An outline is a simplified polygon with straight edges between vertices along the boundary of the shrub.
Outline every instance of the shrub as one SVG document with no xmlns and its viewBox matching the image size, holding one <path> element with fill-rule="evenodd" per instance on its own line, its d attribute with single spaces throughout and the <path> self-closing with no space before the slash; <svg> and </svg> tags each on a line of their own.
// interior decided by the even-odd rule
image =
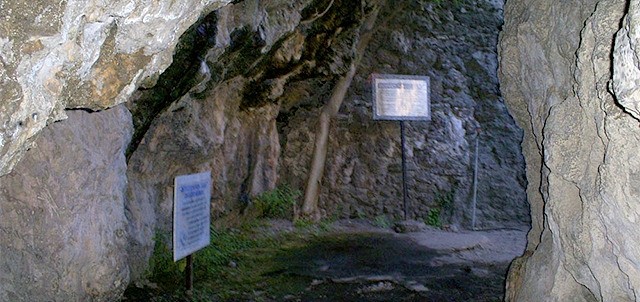
<svg viewBox="0 0 640 302">
<path fill-rule="evenodd" d="M 379 215 L 374 218 L 373 224 L 381 228 L 389 229 L 392 225 L 392 221 L 385 215 Z"/>
<path fill-rule="evenodd" d="M 427 216 L 424 220 L 426 224 L 432 226 L 440 228 L 443 224 L 442 220 L 444 215 L 445 218 L 451 215 L 453 208 L 453 203 L 455 195 L 455 189 L 444 192 L 438 192 L 435 194 L 434 201 L 435 205 L 431 208 L 427 214 Z"/>
<path fill-rule="evenodd" d="M 293 209 L 299 197 L 303 194 L 298 190 L 293 189 L 285 185 L 284 186 L 280 186 L 270 191 L 265 192 L 259 195 L 254 198 L 254 203 L 261 213 L 261 217 L 268 218 L 278 218 L 291 219 L 293 215 Z"/>
<path fill-rule="evenodd" d="M 441 218 L 440 220 L 441 209 L 439 208 L 433 208 L 429 210 L 426 220 L 425 218 L 425 223 L 428 225 L 440 228 L 442 225 Z"/>
</svg>

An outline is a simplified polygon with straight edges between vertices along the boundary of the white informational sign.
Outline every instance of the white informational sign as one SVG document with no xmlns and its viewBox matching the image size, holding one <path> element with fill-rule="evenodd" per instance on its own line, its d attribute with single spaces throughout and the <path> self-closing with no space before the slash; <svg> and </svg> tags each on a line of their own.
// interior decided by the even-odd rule
<svg viewBox="0 0 640 302">
<path fill-rule="evenodd" d="M 174 187 L 174 215 L 173 226 L 173 258 L 175 262 L 210 244 L 210 210 L 211 188 L 211 171 L 202 173 L 179 176 L 175 178 Z"/>
<path fill-rule="evenodd" d="M 430 82 L 429 77 L 423 76 L 397 75 L 387 74 L 372 74 L 374 112 L 373 118 L 377 120 L 430 120 L 431 116 L 430 107 Z"/>
</svg>

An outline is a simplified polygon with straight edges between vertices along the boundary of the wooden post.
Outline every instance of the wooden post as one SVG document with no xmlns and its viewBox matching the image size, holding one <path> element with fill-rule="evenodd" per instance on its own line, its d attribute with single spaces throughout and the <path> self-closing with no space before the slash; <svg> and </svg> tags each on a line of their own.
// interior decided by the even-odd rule
<svg viewBox="0 0 640 302">
<path fill-rule="evenodd" d="M 186 291 L 187 295 L 191 295 L 193 287 L 193 255 L 191 254 L 186 257 L 185 279 L 185 283 Z"/>
</svg>

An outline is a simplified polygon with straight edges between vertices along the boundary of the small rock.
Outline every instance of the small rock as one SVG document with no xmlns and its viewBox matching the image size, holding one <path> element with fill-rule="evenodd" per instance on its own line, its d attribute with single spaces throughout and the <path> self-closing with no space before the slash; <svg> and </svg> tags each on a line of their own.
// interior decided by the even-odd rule
<svg viewBox="0 0 640 302">
<path fill-rule="evenodd" d="M 389 291 L 394 289 L 394 285 L 390 282 L 381 282 L 368 286 L 362 288 L 357 291 L 359 294 L 366 293 L 378 292 L 385 291 Z"/>
<path fill-rule="evenodd" d="M 458 233 L 460 231 L 457 225 L 452 225 L 453 224 L 449 225 L 443 225 L 442 229 L 445 231 Z"/>
<path fill-rule="evenodd" d="M 397 233 L 405 233 L 418 232 L 423 231 L 429 229 L 429 228 L 425 223 L 421 221 L 412 220 L 408 220 L 404 221 L 396 222 L 393 228 Z"/>
<path fill-rule="evenodd" d="M 316 286 L 321 284 L 325 282 L 323 280 L 315 279 L 313 280 L 312 281 L 310 285 L 312 286 Z"/>
<path fill-rule="evenodd" d="M 232 268 L 237 268 L 237 263 L 234 261 L 229 261 L 228 266 Z"/>
<path fill-rule="evenodd" d="M 407 284 L 407 289 L 408 289 L 415 292 L 425 292 L 429 291 L 429 288 L 421 284 L 417 283 L 413 283 L 411 284 Z"/>
</svg>

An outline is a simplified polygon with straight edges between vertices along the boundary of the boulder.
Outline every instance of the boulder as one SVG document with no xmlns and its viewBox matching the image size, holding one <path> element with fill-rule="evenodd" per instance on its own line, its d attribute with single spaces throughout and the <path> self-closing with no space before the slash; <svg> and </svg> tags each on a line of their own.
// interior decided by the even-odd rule
<svg viewBox="0 0 640 302">
<path fill-rule="evenodd" d="M 26 152 L 24 158 L 11 173 L 0 178 L 0 285 L 0 301 L 116 301 L 129 283 L 127 220 L 125 213 L 126 167 L 124 152 L 132 134 L 131 114 L 121 105 L 109 110 L 92 113 L 79 110 L 65 112 L 67 120 L 55 123 L 43 130 L 36 141 L 36 147 Z"/>
</svg>

